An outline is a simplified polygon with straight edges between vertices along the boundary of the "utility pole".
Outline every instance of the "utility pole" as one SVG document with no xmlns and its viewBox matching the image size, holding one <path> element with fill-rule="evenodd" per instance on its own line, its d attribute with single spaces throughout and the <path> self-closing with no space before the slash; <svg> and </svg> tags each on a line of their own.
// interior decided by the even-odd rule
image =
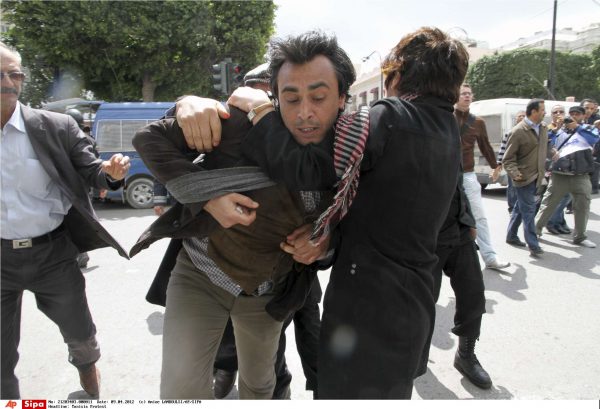
<svg viewBox="0 0 600 409">
<path fill-rule="evenodd" d="M 555 46 L 556 28 L 557 6 L 557 0 L 554 0 L 553 26 L 552 31 L 551 53 L 550 62 L 549 72 L 548 87 L 548 91 L 552 99 L 556 99 L 554 95 L 555 85 Z"/>
<path fill-rule="evenodd" d="M 370 59 L 370 58 L 373 54 L 377 54 L 379 58 L 379 63 L 380 83 L 379 94 L 378 99 L 383 99 L 384 95 L 383 82 L 383 74 L 381 64 L 382 66 L 382 58 L 380 53 L 376 50 L 372 52 L 367 56 L 362 58 L 363 63 L 364 62 Z"/>
</svg>

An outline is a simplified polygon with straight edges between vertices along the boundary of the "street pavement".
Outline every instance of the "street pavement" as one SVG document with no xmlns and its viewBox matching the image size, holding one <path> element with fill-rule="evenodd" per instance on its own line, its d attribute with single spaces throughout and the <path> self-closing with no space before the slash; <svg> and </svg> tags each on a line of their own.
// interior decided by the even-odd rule
<svg viewBox="0 0 600 409">
<path fill-rule="evenodd" d="M 545 232 L 540 243 L 546 252 L 542 259 L 532 259 L 527 250 L 511 247 L 504 242 L 508 216 L 504 188 L 491 188 L 484 193 L 484 203 L 498 257 L 513 264 L 503 272 L 483 270 L 487 301 L 481 336 L 476 349 L 479 360 L 491 376 L 494 384 L 490 390 L 481 390 L 474 386 L 453 368 L 453 359 L 458 340 L 451 332 L 455 301 L 448 279 L 444 277 L 427 373 L 415 381 L 413 399 L 598 399 L 600 394 L 600 310 L 598 302 L 600 291 L 600 248 L 590 249 L 573 245 L 567 236 L 554 236 Z M 85 273 L 89 303 L 97 326 L 102 353 L 98 366 L 102 374 L 102 399 L 157 399 L 159 395 L 163 308 L 147 303 L 144 297 L 168 243 L 163 239 L 129 261 L 122 258 L 112 249 L 99 249 L 90 253 L 90 261 Z M 67 351 L 57 327 L 36 309 L 34 295 L 26 293 L 23 303 L 20 361 L 17 369 L 23 398 L 86 399 L 87 395 L 81 390 L 76 369 L 67 362 Z M 97 203 L 96 209 L 105 227 L 129 250 L 140 234 L 155 218 L 151 210 L 134 210 L 117 203 Z M 287 361 L 294 378 L 292 384 L 292 399 L 312 399 L 312 392 L 304 390 L 304 377 L 295 347 L 293 326 L 287 330 Z M 588 226 L 588 238 L 600 245 L 600 196 L 594 194 Z M 329 271 L 320 273 L 321 283 L 325 288 L 329 277 Z M 567 215 L 568 225 L 573 226 L 573 215 Z M 229 398 L 235 399 L 238 392 L 235 388 Z"/>
</svg>

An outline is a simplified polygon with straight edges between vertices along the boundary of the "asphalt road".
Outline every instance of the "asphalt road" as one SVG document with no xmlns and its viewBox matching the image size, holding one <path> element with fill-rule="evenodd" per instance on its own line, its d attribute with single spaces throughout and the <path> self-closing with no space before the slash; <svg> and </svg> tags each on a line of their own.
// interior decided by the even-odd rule
<svg viewBox="0 0 600 409">
<path fill-rule="evenodd" d="M 480 361 L 490 374 L 494 383 L 493 388 L 484 392 L 471 384 L 451 366 L 458 341 L 451 331 L 455 302 L 449 281 L 445 278 L 437 310 L 436 328 L 432 343 L 428 373 L 415 381 L 414 399 L 598 399 L 600 395 L 600 309 L 598 305 L 600 290 L 600 249 L 581 248 L 570 243 L 567 236 L 555 236 L 545 233 L 541 243 L 546 252 L 542 259 L 532 259 L 526 250 L 514 248 L 504 243 L 508 217 L 503 189 L 488 189 L 483 198 L 498 256 L 513 263 L 504 273 L 484 269 L 487 302 L 481 337 L 476 350 Z M 102 399 L 157 399 L 159 394 L 163 308 L 146 303 L 144 297 L 168 242 L 162 240 L 129 261 L 120 257 L 112 249 L 100 249 L 90 253 L 91 260 L 85 272 L 89 302 L 97 327 L 102 353 L 98 366 L 102 373 Z M 21 359 L 17 368 L 23 398 L 87 398 L 79 386 L 77 371 L 68 363 L 66 350 L 57 327 L 36 309 L 34 296 L 28 292 L 24 298 L 22 320 Z M 117 203 L 99 204 L 95 207 L 105 226 L 128 250 L 140 234 L 155 218 L 151 210 L 133 210 Z M 295 345 L 292 326 L 287 330 L 288 342 L 287 360 L 294 378 L 292 385 L 292 399 L 312 399 L 312 394 L 304 390 L 304 379 Z M 600 195 L 594 195 L 587 233 L 591 240 L 600 244 Z M 330 273 L 322 272 L 320 278 L 324 287 L 327 283 Z M 572 215 L 567 215 L 568 225 L 573 226 Z M 234 398 L 238 395 L 235 389 L 229 397 Z"/>
</svg>

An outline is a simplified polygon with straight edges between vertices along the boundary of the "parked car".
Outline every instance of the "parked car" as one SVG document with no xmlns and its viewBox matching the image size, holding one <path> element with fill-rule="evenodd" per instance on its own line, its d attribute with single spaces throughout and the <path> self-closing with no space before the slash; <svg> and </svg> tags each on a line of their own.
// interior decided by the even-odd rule
<svg viewBox="0 0 600 409">
<path fill-rule="evenodd" d="M 522 110 L 525 111 L 529 99 L 505 98 L 494 99 L 474 101 L 470 106 L 470 112 L 480 117 L 485 121 L 489 140 L 495 153 L 497 155 L 503 136 L 511 131 L 515 124 L 516 113 Z M 487 161 L 476 146 L 475 149 L 475 170 L 478 180 L 483 188 L 492 183 L 490 176 L 490 168 Z M 572 102 L 545 100 L 545 105 L 546 115 L 543 122 L 547 124 L 551 123 L 550 112 L 553 105 L 564 105 L 567 111 L 572 106 L 580 104 L 576 102 Z M 502 171 L 501 175 L 496 183 L 506 186 L 508 182 L 506 173 Z"/>
<path fill-rule="evenodd" d="M 108 191 L 103 199 L 118 200 L 125 202 L 134 208 L 149 208 L 153 206 L 153 190 L 154 178 L 133 147 L 131 141 L 137 130 L 162 117 L 167 110 L 173 106 L 173 102 L 148 102 L 144 103 L 132 102 L 124 103 L 102 103 L 96 112 L 92 129 L 92 136 L 96 139 L 97 148 L 102 159 L 106 160 L 116 153 L 121 153 L 130 157 L 131 163 L 130 171 L 125 179 L 124 188 L 114 191 Z M 94 197 L 99 198 L 101 193 L 94 190 Z"/>
</svg>

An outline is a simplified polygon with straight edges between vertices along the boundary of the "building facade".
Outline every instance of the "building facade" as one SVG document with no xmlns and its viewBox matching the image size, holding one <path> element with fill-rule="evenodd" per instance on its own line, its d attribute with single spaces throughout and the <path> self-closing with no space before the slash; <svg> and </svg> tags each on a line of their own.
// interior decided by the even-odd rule
<svg viewBox="0 0 600 409">
<path fill-rule="evenodd" d="M 595 23 L 577 30 L 570 27 L 556 30 L 555 47 L 556 51 L 580 53 L 589 53 L 600 44 L 600 23 Z M 545 49 L 550 50 L 552 43 L 552 30 L 546 30 L 537 32 L 531 36 L 517 40 L 499 47 L 499 51 L 508 51 L 522 48 L 531 49 Z"/>
</svg>

